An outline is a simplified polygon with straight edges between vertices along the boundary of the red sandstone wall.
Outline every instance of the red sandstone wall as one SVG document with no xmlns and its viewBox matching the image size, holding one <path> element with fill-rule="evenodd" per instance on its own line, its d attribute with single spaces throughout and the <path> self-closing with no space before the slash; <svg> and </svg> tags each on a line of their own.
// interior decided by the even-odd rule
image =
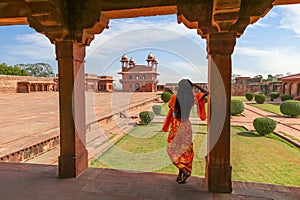
<svg viewBox="0 0 300 200">
<path fill-rule="evenodd" d="M 255 93 L 256 92 L 260 92 L 261 90 L 260 85 L 250 85 L 242 83 L 237 83 L 239 84 L 232 84 L 231 89 L 231 95 L 234 96 L 244 96 L 247 92 L 251 92 Z"/>
<path fill-rule="evenodd" d="M 36 77 L 24 76 L 16 76 L 4 75 L 0 75 L 0 93 L 16 93 L 17 91 L 17 82 L 22 81 L 39 81 L 43 82 L 44 81 L 53 82 L 53 79 L 55 78 Z"/>
</svg>

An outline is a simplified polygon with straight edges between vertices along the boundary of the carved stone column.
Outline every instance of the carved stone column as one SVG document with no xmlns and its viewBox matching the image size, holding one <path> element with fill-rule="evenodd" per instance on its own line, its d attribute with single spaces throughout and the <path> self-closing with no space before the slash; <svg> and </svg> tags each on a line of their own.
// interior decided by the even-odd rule
<svg viewBox="0 0 300 200">
<path fill-rule="evenodd" d="M 84 71 L 85 47 L 71 41 L 57 41 L 55 44 L 58 63 L 59 75 L 59 98 L 60 120 L 60 145 L 59 168 L 59 177 L 69 178 L 78 176 L 82 172 L 88 167 L 88 155 L 85 145 L 86 147 L 85 130 L 86 132 L 85 105 Z"/>
<path fill-rule="evenodd" d="M 209 103 L 208 129 L 208 153 L 206 159 L 206 182 L 208 190 L 212 192 L 224 192 L 228 193 L 232 192 L 231 175 L 232 168 L 230 162 L 230 114 L 231 92 L 231 55 L 235 45 L 236 37 L 235 33 L 228 32 L 222 33 L 209 34 L 207 37 L 207 49 L 209 62 L 208 77 L 208 84 L 210 95 Z"/>
</svg>

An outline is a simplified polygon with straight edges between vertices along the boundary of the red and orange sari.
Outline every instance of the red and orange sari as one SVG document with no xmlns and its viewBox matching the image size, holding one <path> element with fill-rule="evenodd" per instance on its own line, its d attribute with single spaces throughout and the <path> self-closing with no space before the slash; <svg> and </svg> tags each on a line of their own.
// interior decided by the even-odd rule
<svg viewBox="0 0 300 200">
<path fill-rule="evenodd" d="M 189 119 L 183 120 L 173 117 L 173 111 L 175 111 L 176 96 L 177 95 L 173 94 L 168 104 L 170 109 L 169 110 L 164 124 L 162 129 L 165 133 L 170 129 L 169 136 L 168 134 L 168 139 L 167 152 L 171 160 L 176 167 L 180 170 L 186 169 L 190 174 L 192 171 L 192 164 L 194 155 L 192 137 L 192 131 L 191 124 Z M 206 118 L 204 93 L 195 93 L 194 95 L 195 103 L 197 107 L 198 114 L 201 120 L 205 120 Z"/>
</svg>

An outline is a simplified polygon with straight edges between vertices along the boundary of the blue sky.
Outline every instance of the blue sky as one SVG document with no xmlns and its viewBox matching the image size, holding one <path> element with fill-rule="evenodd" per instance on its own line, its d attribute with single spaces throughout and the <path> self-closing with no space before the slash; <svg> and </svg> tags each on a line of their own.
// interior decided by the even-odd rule
<svg viewBox="0 0 300 200">
<path fill-rule="evenodd" d="M 121 70 L 119 61 L 123 53 L 127 54 L 129 58 L 133 57 L 137 64 L 146 64 L 145 59 L 150 51 L 157 58 L 160 83 L 171 82 L 176 82 L 182 78 L 189 78 L 195 82 L 207 82 L 206 41 L 196 34 L 196 30 L 187 29 L 183 24 L 177 24 L 176 15 L 169 15 L 167 16 L 145 17 L 126 19 L 110 20 L 109 26 L 111 27 L 95 37 L 95 39 L 87 49 L 85 68 L 86 73 L 92 73 L 102 75 L 111 75 L 117 80 L 121 77 L 116 73 Z M 263 18 L 253 25 L 249 25 L 243 35 L 237 39 L 237 43 L 232 58 L 233 73 L 245 76 L 254 76 L 260 74 L 266 77 L 268 73 L 273 75 L 291 73 L 291 74 L 300 73 L 300 5 L 291 5 L 287 6 L 276 6 Z M 6 63 L 10 65 L 22 63 L 30 63 L 43 62 L 48 63 L 53 67 L 55 72 L 57 72 L 57 63 L 55 59 L 55 52 L 54 47 L 44 35 L 37 33 L 28 26 L 7 26 L 5 27 L 0 27 L 0 63 Z"/>
</svg>

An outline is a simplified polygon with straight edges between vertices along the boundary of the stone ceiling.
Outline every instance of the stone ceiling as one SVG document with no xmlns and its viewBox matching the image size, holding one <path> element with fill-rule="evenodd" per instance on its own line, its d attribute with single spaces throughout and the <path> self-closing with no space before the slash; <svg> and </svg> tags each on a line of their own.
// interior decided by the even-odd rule
<svg viewBox="0 0 300 200">
<path fill-rule="evenodd" d="M 254 23 L 260 18 L 264 16 L 272 7 L 276 5 L 300 3 L 300 0 L 197 0 L 129 0 L 125 1 L 121 0 L 72 0 L 0 0 L 0 25 L 19 25 L 28 24 L 38 32 L 45 34 L 52 42 L 63 40 L 73 40 L 88 46 L 94 37 L 94 34 L 98 34 L 108 27 L 109 19 L 124 18 L 129 18 L 141 16 L 149 16 L 173 14 L 177 14 L 178 18 L 178 23 L 183 23 L 189 28 L 197 29 L 199 35 L 204 38 L 209 34 L 227 32 L 231 32 L 238 37 L 242 34 L 248 25 Z"/>
</svg>

